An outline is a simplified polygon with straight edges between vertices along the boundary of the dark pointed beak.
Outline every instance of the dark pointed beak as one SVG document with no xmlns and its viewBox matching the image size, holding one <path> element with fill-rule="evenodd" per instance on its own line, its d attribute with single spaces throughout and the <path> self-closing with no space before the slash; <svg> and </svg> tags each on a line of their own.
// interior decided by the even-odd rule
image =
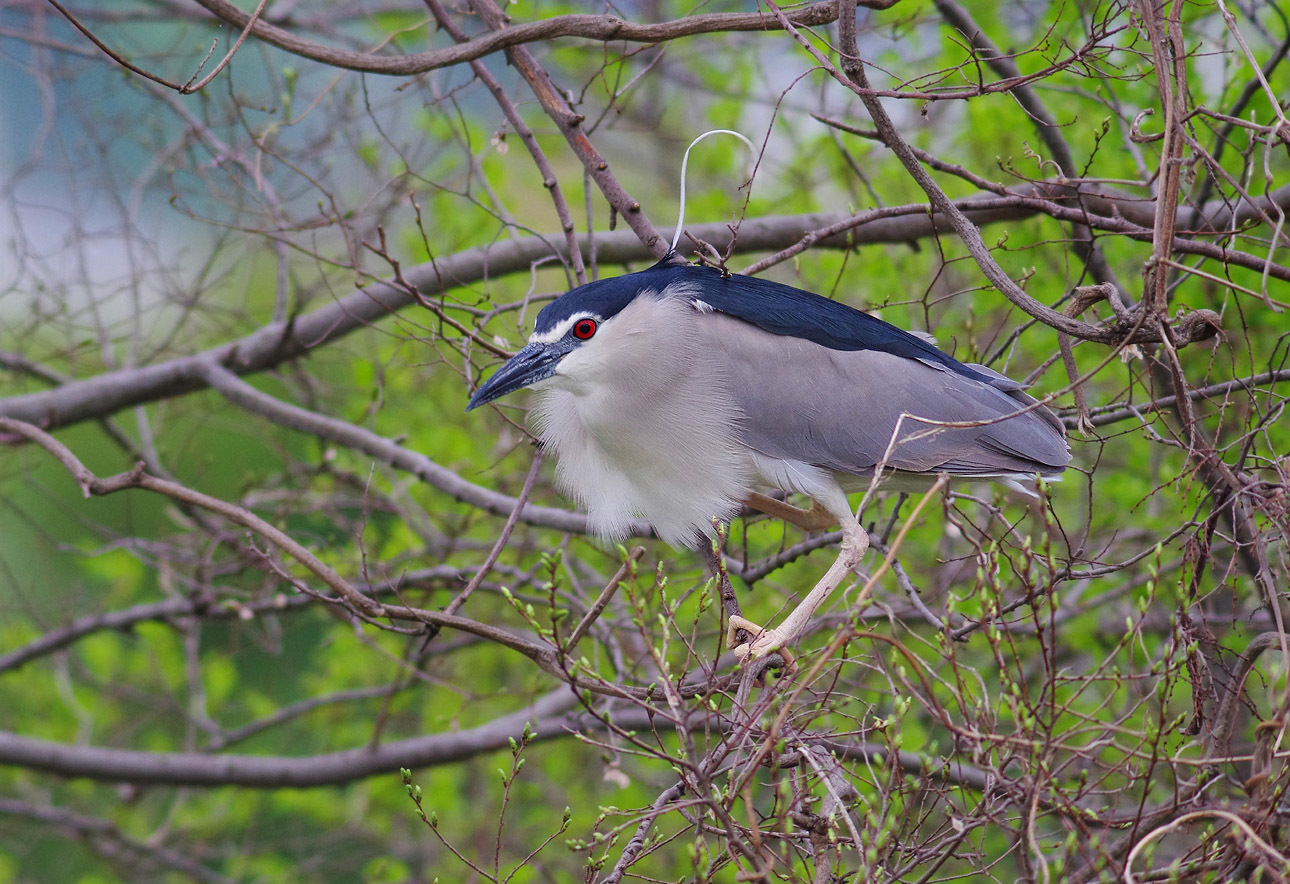
<svg viewBox="0 0 1290 884">
<path fill-rule="evenodd" d="M 553 375 L 560 360 L 570 349 L 559 344 L 530 343 L 509 360 L 478 389 L 467 404 L 467 412 L 507 394 L 532 385 Z"/>
</svg>

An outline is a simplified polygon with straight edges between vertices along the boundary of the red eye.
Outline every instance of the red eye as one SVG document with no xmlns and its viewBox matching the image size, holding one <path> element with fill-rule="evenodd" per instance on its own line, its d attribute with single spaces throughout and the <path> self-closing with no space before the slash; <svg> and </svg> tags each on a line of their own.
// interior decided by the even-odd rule
<svg viewBox="0 0 1290 884">
<path fill-rule="evenodd" d="M 576 322 L 573 328 L 573 335 L 580 340 L 586 340 L 591 338 L 596 333 L 597 327 L 595 320 L 588 318 L 583 318 Z"/>
</svg>

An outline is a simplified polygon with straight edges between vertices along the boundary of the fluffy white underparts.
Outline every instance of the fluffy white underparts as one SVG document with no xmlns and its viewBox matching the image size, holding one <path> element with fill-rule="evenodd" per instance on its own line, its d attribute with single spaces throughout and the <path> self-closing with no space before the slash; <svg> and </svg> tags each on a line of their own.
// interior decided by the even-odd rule
<svg viewBox="0 0 1290 884">
<path fill-rule="evenodd" d="M 565 357 L 556 375 L 539 385 L 535 424 L 542 441 L 556 453 L 558 483 L 586 509 L 596 534 L 612 539 L 623 538 L 635 517 L 647 519 L 663 539 L 672 545 L 693 547 L 712 530 L 712 519 L 731 519 L 752 482 L 753 469 L 737 428 L 741 415 L 728 395 L 713 396 L 711 387 L 725 387 L 724 365 L 698 338 L 693 320 L 694 308 L 686 299 L 641 295 L 615 316 L 602 322 L 594 340 Z"/>
</svg>

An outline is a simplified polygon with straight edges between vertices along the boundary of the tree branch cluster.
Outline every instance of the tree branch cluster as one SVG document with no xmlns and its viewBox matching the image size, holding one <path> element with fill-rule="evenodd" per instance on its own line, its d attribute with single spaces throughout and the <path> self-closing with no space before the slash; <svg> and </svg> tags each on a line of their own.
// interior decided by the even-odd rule
<svg viewBox="0 0 1290 884">
<path fill-rule="evenodd" d="M 133 20 L 88 6 L 52 4 L 148 102 L 181 130 L 113 201 L 133 232 L 148 194 L 218 231 L 190 286 L 153 311 L 145 272 L 124 285 L 127 320 L 89 273 L 90 304 L 40 302 L 0 333 L 0 419 L 10 511 L 39 536 L 46 497 L 74 516 L 68 538 L 49 528 L 37 541 L 85 584 L 52 588 L 57 613 L 43 614 L 23 573 L 0 648 L 0 708 L 42 691 L 81 733 L 19 714 L 0 733 L 0 764 L 23 772 L 0 782 L 0 817 L 72 834 L 109 862 L 209 881 L 240 880 L 236 858 L 164 824 L 151 839 L 116 823 L 116 797 L 63 790 L 45 775 L 175 791 L 175 818 L 198 818 L 210 799 L 176 787 L 276 790 L 403 780 L 417 875 L 507 880 L 507 869 L 548 865 L 554 877 L 613 883 L 629 879 L 887 881 L 990 875 L 1028 880 L 1235 880 L 1283 874 L 1290 693 L 1274 672 L 1290 664 L 1286 393 L 1290 348 L 1275 324 L 1288 302 L 1285 72 L 1290 26 L 1282 14 L 1175 2 L 1034 10 L 946 0 L 916 11 L 890 0 L 837 0 L 750 12 L 647 10 L 657 22 L 583 13 L 516 22 L 523 10 L 493 3 L 241 8 L 223 0 L 149 4 L 149 23 L 223 34 L 182 83 L 186 51 L 138 52 Z M 724 97 L 764 143 L 739 222 L 689 225 L 698 253 L 924 320 L 956 354 L 1032 380 L 1072 434 L 1077 463 L 1060 487 L 1023 500 L 964 485 L 905 509 L 893 494 L 864 513 L 878 558 L 815 624 L 796 672 L 741 669 L 720 642 L 732 598 L 770 612 L 813 581 L 836 534 L 802 536 L 750 513 L 723 532 L 706 562 L 651 545 L 615 548 L 587 541 L 588 519 L 558 499 L 520 420 L 457 415 L 488 363 L 512 352 L 539 302 L 590 278 L 661 257 L 668 246 L 645 210 L 671 197 L 650 175 Z M 482 806 L 477 764 L 510 751 L 492 819 L 438 817 L 456 803 L 417 782 L 434 767 Z M 32 28 L 33 70 L 54 96 L 67 41 Z M 39 249 L 27 248 L 5 300 L 44 287 Z M 1239 78 L 1220 89 L 1196 79 L 1211 54 Z M 250 658 L 282 661 L 281 691 L 265 690 Z M 44 467 L 53 462 L 95 503 L 72 500 Z M 118 660 L 143 649 L 157 664 L 141 674 Z M 553 823 L 557 793 L 581 804 Z M 82 227 L 76 261 L 94 254 Z M 526 149 L 507 160 L 509 134 Z"/>
</svg>

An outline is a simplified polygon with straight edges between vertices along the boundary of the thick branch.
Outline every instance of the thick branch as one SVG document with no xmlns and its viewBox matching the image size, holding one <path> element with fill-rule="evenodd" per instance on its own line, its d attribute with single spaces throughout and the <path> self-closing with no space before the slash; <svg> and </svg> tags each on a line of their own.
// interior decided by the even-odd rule
<svg viewBox="0 0 1290 884">
<path fill-rule="evenodd" d="M 65 744 L 0 732 L 0 764 L 15 765 L 65 776 L 117 782 L 203 786 L 236 785 L 257 788 L 301 788 L 341 784 L 382 773 L 454 762 L 506 747 L 510 738 L 519 738 L 528 722 L 541 740 L 565 736 L 567 728 L 576 724 L 562 714 L 578 703 L 577 693 L 562 686 L 525 708 L 477 727 L 306 757 L 285 757 L 147 752 Z M 590 722 L 576 722 L 579 727 L 587 727 Z"/>
<path fill-rule="evenodd" d="M 399 76 L 409 76 L 470 61 L 513 47 L 565 37 L 573 37 L 599 41 L 620 41 L 649 44 L 700 34 L 757 31 L 776 31 L 781 29 L 778 19 L 769 13 L 709 13 L 655 24 L 637 24 L 612 15 L 566 15 L 529 23 L 510 25 L 500 30 L 478 35 L 466 42 L 440 49 L 398 57 L 348 51 L 306 40 L 285 29 L 264 21 L 256 22 L 250 33 L 262 40 L 294 54 L 336 67 L 362 72 Z M 836 18 L 836 3 L 827 0 L 788 13 L 789 20 L 803 26 L 816 26 L 829 23 Z M 195 0 L 219 19 L 243 29 L 250 21 L 249 15 L 226 0 Z M 896 0 L 871 0 L 860 4 L 881 10 L 895 4 Z"/>
<path fill-rule="evenodd" d="M 302 788 L 336 785 L 405 768 L 427 767 L 456 762 L 507 747 L 510 738 L 520 736 L 528 723 L 537 742 L 605 732 L 613 728 L 647 732 L 665 721 L 685 732 L 727 732 L 734 722 L 726 716 L 698 714 L 670 722 L 658 709 L 632 708 L 615 713 L 610 724 L 603 717 L 570 711 L 578 704 L 577 692 L 561 686 L 525 708 L 470 729 L 417 737 L 385 744 L 305 757 L 222 755 L 136 751 L 66 744 L 0 732 L 0 764 L 16 765 L 69 777 L 81 777 L 103 781 L 207 787 L 233 785 L 255 788 Z M 933 764 L 917 753 L 901 751 L 894 760 L 903 770 L 932 776 L 977 791 L 990 783 L 983 771 L 955 759 Z M 881 744 L 826 740 L 820 744 L 843 758 L 872 761 L 891 755 L 890 748 Z M 792 766 L 791 754 L 775 762 Z"/>
</svg>

